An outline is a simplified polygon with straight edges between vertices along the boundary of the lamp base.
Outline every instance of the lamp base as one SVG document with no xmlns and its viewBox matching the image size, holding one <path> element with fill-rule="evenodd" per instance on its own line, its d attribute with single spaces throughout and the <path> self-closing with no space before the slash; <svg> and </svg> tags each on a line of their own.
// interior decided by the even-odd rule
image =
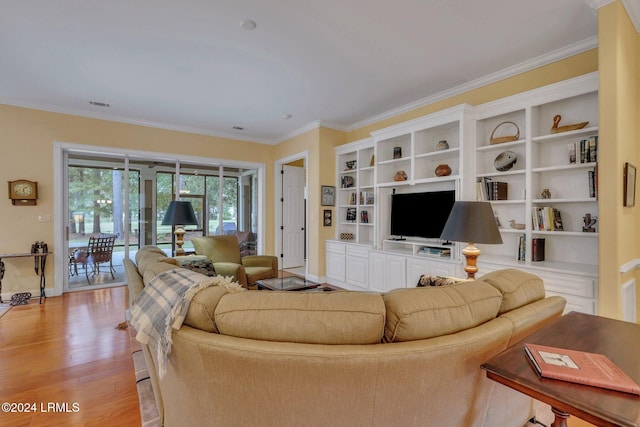
<svg viewBox="0 0 640 427">
<path fill-rule="evenodd" d="M 477 263 L 477 259 L 481 253 L 481 252 L 473 243 L 469 242 L 467 247 L 462 250 L 462 254 L 466 257 L 466 264 L 464 268 L 465 272 L 467 272 L 467 279 L 475 279 L 475 274 L 478 270 Z"/>
<path fill-rule="evenodd" d="M 175 252 L 176 256 L 181 256 L 185 255 L 185 251 L 182 247 L 184 243 L 183 237 L 186 232 L 182 226 L 177 226 L 175 231 L 174 232 L 174 233 L 176 237 L 176 250 Z"/>
</svg>

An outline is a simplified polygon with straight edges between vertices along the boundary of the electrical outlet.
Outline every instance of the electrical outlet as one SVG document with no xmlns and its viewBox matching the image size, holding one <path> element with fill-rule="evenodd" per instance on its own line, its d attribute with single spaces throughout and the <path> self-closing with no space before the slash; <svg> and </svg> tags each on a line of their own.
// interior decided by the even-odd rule
<svg viewBox="0 0 640 427">
<path fill-rule="evenodd" d="M 52 218 L 52 215 L 50 214 L 44 214 L 46 215 L 42 215 L 38 216 L 38 222 L 51 222 Z"/>
</svg>

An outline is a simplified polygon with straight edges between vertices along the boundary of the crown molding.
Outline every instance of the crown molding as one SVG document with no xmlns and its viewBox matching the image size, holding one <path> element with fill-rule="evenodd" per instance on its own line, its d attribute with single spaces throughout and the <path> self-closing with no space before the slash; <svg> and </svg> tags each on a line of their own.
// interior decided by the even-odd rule
<svg viewBox="0 0 640 427">
<path fill-rule="evenodd" d="M 585 0 L 585 3 L 592 8 L 597 10 L 598 9 L 611 3 L 615 2 L 617 0 Z"/>
<path fill-rule="evenodd" d="M 640 33 L 640 0 L 622 0 L 622 4 L 623 4 L 637 32 Z"/>
<path fill-rule="evenodd" d="M 345 132 L 348 131 L 347 127 L 340 124 L 334 122 L 326 121 L 316 120 L 283 136 L 269 142 L 271 144 L 275 145 L 281 143 L 310 131 L 318 128 L 323 127 Z"/>
<path fill-rule="evenodd" d="M 322 123 L 319 119 L 304 126 L 286 134 L 268 143 L 275 145 L 281 143 L 315 129 L 321 127 Z"/>
<path fill-rule="evenodd" d="M 531 70 L 575 55 L 598 47 L 598 40 L 595 36 L 584 40 L 550 52 L 546 54 L 507 68 L 472 81 L 446 90 L 411 103 L 388 111 L 352 124 L 347 129 L 349 132 L 365 126 L 373 124 L 385 119 L 391 118 L 400 114 L 411 111 L 442 100 L 482 87 Z"/>
<path fill-rule="evenodd" d="M 64 108 L 43 104 L 29 103 L 13 99 L 0 97 L 0 104 L 8 105 L 18 107 L 76 116 L 141 126 L 156 128 L 166 130 L 196 134 L 206 136 L 216 137 L 240 141 L 267 144 L 272 144 L 271 140 L 264 138 L 257 138 L 245 137 L 235 134 L 230 134 L 218 132 L 212 132 L 211 130 L 185 126 L 180 126 L 168 123 L 148 121 L 97 112 L 88 112 L 83 110 Z"/>
<path fill-rule="evenodd" d="M 621 1 L 637 32 L 640 33 L 640 0 L 621 0 Z M 598 9 L 616 1 L 617 0 L 584 0 L 588 5 L 594 9 Z"/>
</svg>

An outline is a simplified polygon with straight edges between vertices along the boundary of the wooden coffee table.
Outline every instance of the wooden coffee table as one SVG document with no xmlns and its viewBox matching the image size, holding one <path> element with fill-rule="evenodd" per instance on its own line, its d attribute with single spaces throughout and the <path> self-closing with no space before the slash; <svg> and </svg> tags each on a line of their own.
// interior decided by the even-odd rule
<svg viewBox="0 0 640 427">
<path fill-rule="evenodd" d="M 289 291 L 297 291 L 318 288 L 320 284 L 295 276 L 288 277 L 276 278 L 260 280 L 256 282 L 258 289 Z"/>
<path fill-rule="evenodd" d="M 640 384 L 640 325 L 581 313 L 572 312 L 541 329 L 481 366 L 486 370 L 487 377 L 550 405 L 555 415 L 554 427 L 566 426 L 566 419 L 572 415 L 599 426 L 640 426 L 640 396 L 563 381 L 539 377 L 530 364 L 524 350 L 525 342 L 603 354 L 609 358 L 635 381 Z"/>
</svg>

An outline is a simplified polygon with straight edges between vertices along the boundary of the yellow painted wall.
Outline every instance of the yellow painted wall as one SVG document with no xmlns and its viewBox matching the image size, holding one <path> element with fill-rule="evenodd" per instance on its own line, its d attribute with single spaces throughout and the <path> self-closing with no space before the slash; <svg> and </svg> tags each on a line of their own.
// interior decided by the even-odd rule
<svg viewBox="0 0 640 427">
<path fill-rule="evenodd" d="M 640 72 L 640 38 L 621 3 L 617 1 L 600 9 L 598 16 L 600 56 L 599 60 L 600 78 L 600 134 L 601 148 L 599 152 L 600 243 L 599 260 L 599 314 L 609 317 L 622 318 L 621 285 L 634 277 L 639 284 L 640 273 L 637 269 L 626 274 L 620 274 L 620 266 L 631 261 L 640 259 L 640 198 L 635 207 L 623 207 L 623 166 L 626 161 L 640 167 L 640 130 L 637 125 L 640 120 L 640 86 L 638 79 Z M 636 307 L 640 307 L 640 303 L 636 300 Z"/>
<path fill-rule="evenodd" d="M 307 164 L 309 180 L 307 184 L 307 189 L 308 241 L 308 264 L 307 269 L 310 275 L 323 276 L 325 271 L 325 259 L 324 240 L 334 237 L 335 227 L 322 227 L 322 210 L 328 207 L 321 207 L 320 196 L 320 185 L 335 185 L 335 146 L 344 143 L 346 136 L 344 132 L 321 127 L 309 131 L 285 141 L 277 145 L 274 154 L 275 159 L 287 158 L 306 151 L 308 152 L 308 160 Z"/>
<path fill-rule="evenodd" d="M 38 182 L 39 197 L 37 206 L 12 206 L 10 201 L 4 195 L 4 202 L 0 203 L 0 253 L 28 252 L 32 243 L 37 240 L 45 241 L 54 252 L 61 249 L 53 247 L 54 227 L 57 223 L 55 217 L 51 223 L 38 222 L 38 216 L 53 213 L 53 145 L 54 141 L 167 153 L 265 163 L 267 184 L 273 182 L 273 146 L 127 124 L 8 106 L 0 104 L 0 141 L 3 149 L 0 158 L 0 183 L 18 179 L 28 179 Z M 4 294 L 37 289 L 38 282 L 33 270 L 33 260 L 29 258 L 17 259 L 5 259 L 6 273 L 2 284 Z M 273 185 L 267 185 L 265 253 L 273 253 Z M 47 260 L 47 288 L 53 287 L 53 259 Z"/>
</svg>

